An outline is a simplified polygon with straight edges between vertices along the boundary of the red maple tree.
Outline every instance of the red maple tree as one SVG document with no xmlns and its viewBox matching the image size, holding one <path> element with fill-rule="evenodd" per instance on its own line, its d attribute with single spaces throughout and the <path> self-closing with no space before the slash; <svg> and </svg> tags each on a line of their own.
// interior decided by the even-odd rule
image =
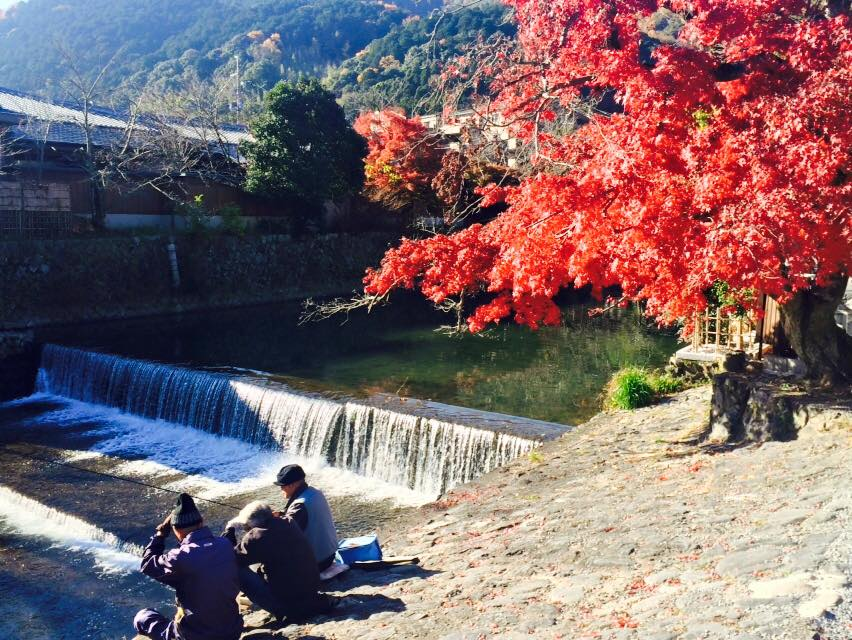
<svg viewBox="0 0 852 640">
<path fill-rule="evenodd" d="M 430 183 L 440 168 L 443 150 L 438 147 L 438 140 L 417 117 L 409 118 L 400 110 L 386 109 L 381 111 L 363 113 L 355 120 L 354 129 L 367 140 L 368 154 L 365 160 L 365 193 L 371 199 L 395 211 L 414 207 L 422 214 L 431 207 L 438 208 Z"/>
<path fill-rule="evenodd" d="M 805 0 L 505 0 L 514 10 L 519 32 L 514 46 L 492 51 L 472 65 L 489 78 L 489 101 L 526 145 L 533 145 L 542 168 L 515 187 L 494 189 L 486 200 L 504 199 L 510 207 L 493 221 L 452 235 L 405 241 L 365 276 L 366 293 L 381 296 L 398 287 L 417 288 L 435 302 L 462 294 L 488 295 L 467 320 L 472 332 L 509 316 L 532 327 L 560 322 L 560 314 L 552 299 L 564 287 L 591 285 L 598 295 L 606 286 L 620 285 L 625 301 L 646 301 L 648 313 L 669 324 L 707 307 L 707 290 L 720 281 L 746 306 L 754 304 L 754 292 L 764 292 L 780 300 L 786 335 L 813 375 L 852 378 L 852 341 L 834 325 L 832 316 L 852 267 L 852 132 L 849 125 L 852 84 L 852 32 L 847 3 Z M 542 125 L 593 97 L 615 97 L 615 108 L 593 114 L 576 132 L 559 135 Z M 660 22 L 677 27 L 658 34 Z"/>
</svg>

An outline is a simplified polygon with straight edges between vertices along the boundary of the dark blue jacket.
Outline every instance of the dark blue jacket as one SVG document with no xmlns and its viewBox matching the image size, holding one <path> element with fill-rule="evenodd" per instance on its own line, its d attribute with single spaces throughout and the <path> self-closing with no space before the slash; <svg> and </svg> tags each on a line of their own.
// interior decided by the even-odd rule
<svg viewBox="0 0 852 640">
<path fill-rule="evenodd" d="M 237 561 L 233 547 L 227 540 L 214 536 L 206 526 L 190 533 L 176 548 L 164 553 L 166 538 L 156 535 L 152 537 L 144 552 L 141 569 L 144 574 L 175 589 L 178 604 L 184 611 L 184 616 L 177 624 L 178 633 L 185 640 L 236 640 L 240 635 L 243 626 L 236 601 L 239 590 Z"/>
</svg>

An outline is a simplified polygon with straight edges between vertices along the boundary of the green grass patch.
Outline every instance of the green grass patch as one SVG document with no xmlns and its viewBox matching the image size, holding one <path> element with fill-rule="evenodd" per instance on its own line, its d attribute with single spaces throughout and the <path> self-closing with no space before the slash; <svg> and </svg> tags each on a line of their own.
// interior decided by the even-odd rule
<svg viewBox="0 0 852 640">
<path fill-rule="evenodd" d="M 650 383 L 656 395 L 666 395 L 678 392 L 684 389 L 685 387 L 684 381 L 666 373 L 658 375 L 652 375 L 650 379 Z"/>
<path fill-rule="evenodd" d="M 620 370 L 615 373 L 607 386 L 605 394 L 605 404 L 606 408 L 623 409 L 633 409 L 649 405 L 653 400 L 655 395 L 654 390 L 649 380 L 649 374 L 646 370 L 636 367 L 628 367 Z"/>
<path fill-rule="evenodd" d="M 630 410 L 650 405 L 660 396 L 678 392 L 684 388 L 683 381 L 665 373 L 660 374 L 638 367 L 627 367 L 619 370 L 613 375 L 604 392 L 604 408 Z"/>
</svg>

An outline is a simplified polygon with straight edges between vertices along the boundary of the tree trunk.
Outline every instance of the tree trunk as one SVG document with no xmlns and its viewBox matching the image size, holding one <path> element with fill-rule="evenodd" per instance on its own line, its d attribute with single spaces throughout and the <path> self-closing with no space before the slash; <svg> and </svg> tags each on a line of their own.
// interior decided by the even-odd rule
<svg viewBox="0 0 852 640">
<path fill-rule="evenodd" d="M 817 287 L 799 292 L 786 304 L 781 307 L 781 320 L 784 332 L 792 347 L 808 369 L 808 377 L 828 383 L 852 382 L 852 338 L 835 323 L 834 315 L 841 301 L 846 285 L 846 278 L 838 275 L 827 287 Z"/>
</svg>

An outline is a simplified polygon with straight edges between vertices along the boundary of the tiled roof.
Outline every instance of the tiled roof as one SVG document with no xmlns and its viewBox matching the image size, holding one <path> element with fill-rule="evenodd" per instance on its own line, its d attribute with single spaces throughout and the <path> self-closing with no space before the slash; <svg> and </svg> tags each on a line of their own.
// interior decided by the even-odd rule
<svg viewBox="0 0 852 640">
<path fill-rule="evenodd" d="M 80 125 L 74 123 L 48 122 L 35 120 L 26 122 L 16 126 L 12 126 L 8 128 L 9 135 L 12 140 L 29 140 L 54 144 L 86 145 L 85 129 Z M 92 128 L 92 141 L 95 146 L 105 147 L 119 140 L 122 134 L 122 129 L 101 127 Z"/>
<path fill-rule="evenodd" d="M 25 94 L 0 87 L 0 110 L 18 114 L 31 118 L 53 122 L 68 123 L 82 125 L 84 112 L 79 108 L 75 108 L 67 105 L 53 103 Z M 120 128 L 125 126 L 125 119 L 118 114 L 104 109 L 92 108 L 89 114 L 89 120 L 93 126 Z"/>
<path fill-rule="evenodd" d="M 0 87 L 0 119 L 14 122 L 11 132 L 15 138 L 38 140 L 59 144 L 85 144 L 84 113 L 80 106 L 67 103 L 54 103 L 16 91 Z M 90 107 L 88 116 L 95 145 L 104 146 L 115 140 L 127 126 L 127 116 L 116 111 L 100 107 Z M 248 128 L 236 125 L 224 125 L 219 128 L 219 133 L 227 145 L 236 145 L 251 138 Z M 216 133 L 206 128 L 176 124 L 174 128 L 186 137 L 214 141 Z M 137 123 L 137 127 L 144 129 L 144 124 Z"/>
</svg>

